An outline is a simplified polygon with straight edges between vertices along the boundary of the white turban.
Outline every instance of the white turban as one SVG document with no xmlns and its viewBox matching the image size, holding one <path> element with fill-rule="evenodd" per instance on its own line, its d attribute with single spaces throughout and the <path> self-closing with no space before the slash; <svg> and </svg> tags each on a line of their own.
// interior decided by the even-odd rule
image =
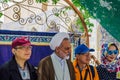
<svg viewBox="0 0 120 80">
<path fill-rule="evenodd" d="M 60 32 L 58 33 L 54 36 L 53 37 L 50 42 L 50 48 L 53 50 L 55 50 L 56 47 L 60 46 L 60 45 L 62 42 L 64 38 L 68 38 L 69 40 L 69 35 L 67 33 L 63 32 Z"/>
</svg>

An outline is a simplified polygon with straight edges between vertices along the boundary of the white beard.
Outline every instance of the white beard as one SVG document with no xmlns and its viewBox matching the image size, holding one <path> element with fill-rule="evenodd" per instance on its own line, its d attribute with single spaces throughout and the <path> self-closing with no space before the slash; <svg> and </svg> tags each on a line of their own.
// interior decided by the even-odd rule
<svg viewBox="0 0 120 80">
<path fill-rule="evenodd" d="M 69 52 L 67 55 L 62 51 L 60 51 L 60 53 L 63 58 L 63 59 L 67 60 L 71 57 L 69 56 L 70 54 Z"/>
<path fill-rule="evenodd" d="M 64 60 L 65 58 L 67 61 L 70 57 L 69 56 L 65 56 Z"/>
</svg>

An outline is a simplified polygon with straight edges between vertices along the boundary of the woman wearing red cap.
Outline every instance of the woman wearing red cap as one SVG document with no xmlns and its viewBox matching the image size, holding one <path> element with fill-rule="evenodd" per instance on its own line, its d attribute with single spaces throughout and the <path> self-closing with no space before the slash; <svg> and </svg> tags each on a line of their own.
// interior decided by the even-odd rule
<svg viewBox="0 0 120 80">
<path fill-rule="evenodd" d="M 25 37 L 18 37 L 20 38 L 16 38 L 14 41 L 13 39 L 12 46 L 12 50 L 13 56 L 11 60 L 4 64 L 0 67 L 0 80 L 35 80 L 37 79 L 37 75 L 33 66 L 29 63 L 28 62 L 27 60 L 30 59 L 32 47 L 30 41 Z"/>
</svg>

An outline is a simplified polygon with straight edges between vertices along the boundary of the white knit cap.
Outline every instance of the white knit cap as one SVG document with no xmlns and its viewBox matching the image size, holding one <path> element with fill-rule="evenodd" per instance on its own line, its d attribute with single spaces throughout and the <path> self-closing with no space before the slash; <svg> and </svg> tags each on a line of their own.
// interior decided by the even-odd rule
<svg viewBox="0 0 120 80">
<path fill-rule="evenodd" d="M 58 33 L 54 36 L 53 37 L 50 42 L 50 48 L 53 50 L 55 50 L 56 47 L 60 46 L 60 45 L 62 42 L 64 38 L 68 38 L 69 40 L 69 35 L 67 33 L 63 32 L 60 32 Z"/>
</svg>

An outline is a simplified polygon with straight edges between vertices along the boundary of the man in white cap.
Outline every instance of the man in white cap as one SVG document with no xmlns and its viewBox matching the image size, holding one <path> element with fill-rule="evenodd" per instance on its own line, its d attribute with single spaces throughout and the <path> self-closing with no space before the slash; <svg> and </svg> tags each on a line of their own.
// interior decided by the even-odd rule
<svg viewBox="0 0 120 80">
<path fill-rule="evenodd" d="M 71 46 L 69 38 L 69 35 L 68 34 L 63 32 L 59 32 L 59 33 L 55 35 L 52 39 L 50 43 L 50 47 L 53 51 L 54 49 L 54 51 L 51 55 L 46 57 L 40 61 L 38 68 L 38 80 L 75 80 L 75 75 L 73 66 L 69 58 L 71 51 Z"/>
</svg>

